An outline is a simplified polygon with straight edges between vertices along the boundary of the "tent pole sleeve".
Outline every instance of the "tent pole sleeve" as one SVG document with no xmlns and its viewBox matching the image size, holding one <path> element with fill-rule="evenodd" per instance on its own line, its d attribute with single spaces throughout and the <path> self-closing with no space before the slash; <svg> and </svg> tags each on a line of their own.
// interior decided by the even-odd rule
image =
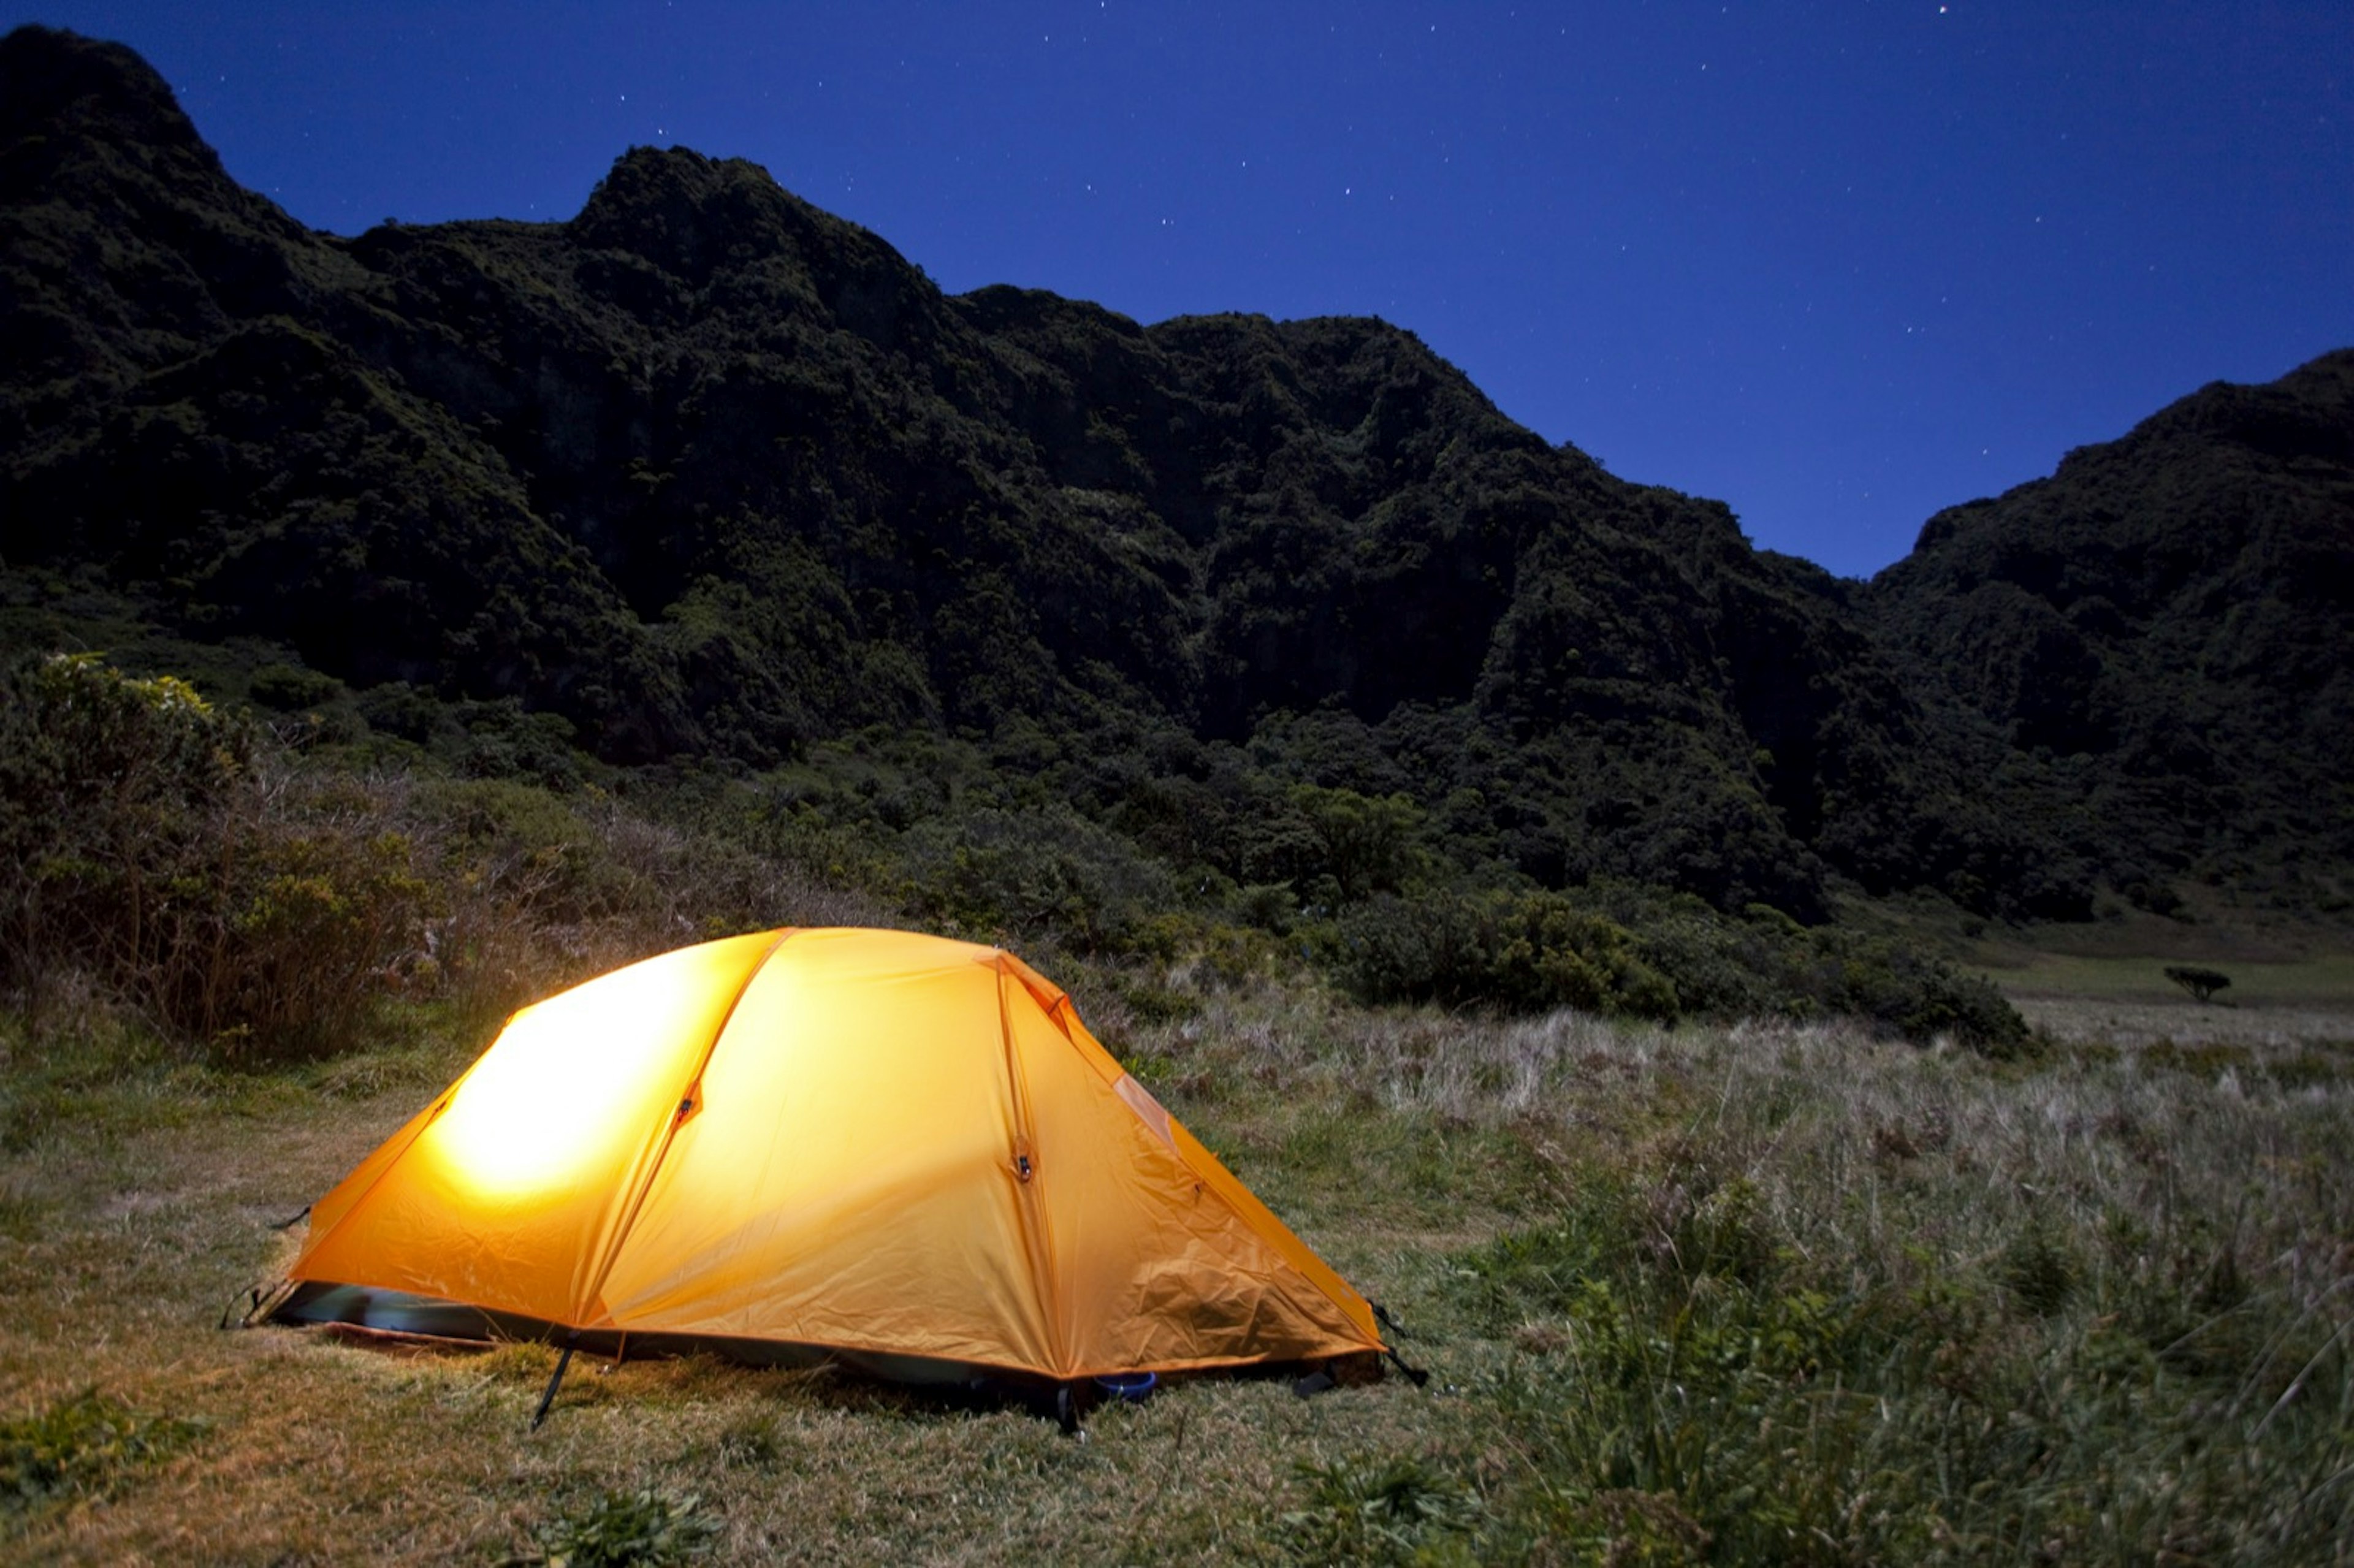
<svg viewBox="0 0 2354 1568">
<path fill-rule="evenodd" d="M 1024 1242 L 1037 1302 L 1044 1319 L 1049 1351 L 1059 1371 L 1070 1371 L 1074 1350 L 1067 1340 L 1063 1306 L 1058 1290 L 1053 1239 L 1040 1186 L 1052 1176 L 1045 1171 L 1034 1133 L 1024 1065 L 1014 1039 L 1009 992 L 1014 980 L 1002 950 L 994 963 L 1001 1040 L 1015 1134 L 1015 1158 L 1022 1167 L 1015 1197 L 1025 1229 Z"/>
<path fill-rule="evenodd" d="M 703 1044 L 693 1071 L 670 1102 L 677 1107 L 667 1118 L 658 1136 L 659 1142 L 629 1199 L 621 1218 L 580 1299 L 573 1304 L 574 1321 L 583 1320 L 600 1295 L 669 1152 L 671 1145 L 718 1045 L 747 993 L 779 949 L 801 928 L 783 928 L 758 963 L 749 969 L 707 1042 Z"/>
</svg>

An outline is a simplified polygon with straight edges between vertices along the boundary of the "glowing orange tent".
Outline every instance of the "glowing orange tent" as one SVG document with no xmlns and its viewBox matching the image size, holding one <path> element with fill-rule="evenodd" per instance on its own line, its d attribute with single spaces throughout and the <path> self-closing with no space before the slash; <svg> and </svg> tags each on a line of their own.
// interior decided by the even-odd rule
<svg viewBox="0 0 2354 1568">
<path fill-rule="evenodd" d="M 993 1369 L 1057 1379 L 1327 1358 L 1383 1349 L 1368 1303 L 1287 1229 L 1088 1034 L 1062 991 L 1002 950 L 883 929 L 789 929 L 711 941 L 630 966 L 519 1012 L 477 1063 L 317 1202 L 276 1317 L 420 1328 L 517 1322 L 616 1343 L 642 1334 L 778 1356 L 819 1350 L 917 1378 Z"/>
</svg>

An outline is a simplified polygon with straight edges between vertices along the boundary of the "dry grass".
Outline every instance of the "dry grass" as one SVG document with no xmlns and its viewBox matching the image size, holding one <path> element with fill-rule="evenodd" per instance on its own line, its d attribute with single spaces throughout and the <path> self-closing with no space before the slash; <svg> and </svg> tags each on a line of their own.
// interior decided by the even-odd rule
<svg viewBox="0 0 2354 1568">
<path fill-rule="evenodd" d="M 1420 1393 L 1397 1381 L 1299 1402 L 1281 1383 L 1204 1379 L 1097 1415 L 1085 1444 L 1020 1411 L 959 1410 L 832 1373 L 753 1371 L 698 1360 L 575 1370 L 546 1426 L 525 1430 L 550 1355 L 525 1345 L 473 1355 L 401 1356 L 291 1331 L 217 1332 L 220 1311 L 292 1245 L 270 1227 L 328 1186 L 463 1062 L 469 1044 L 391 1040 L 326 1066 L 243 1077 L 182 1066 L 93 1011 L 78 1036 L 0 1059 L 0 1421 L 95 1387 L 134 1409 L 204 1420 L 196 1441 L 98 1493 L 0 1510 L 0 1558 L 40 1563 L 499 1561 L 608 1490 L 694 1492 L 718 1527 L 717 1562 L 1294 1561 L 1336 1554 L 1662 1563 L 1755 1557 L 1701 1480 L 1591 1468 L 1610 1434 L 1574 1426 L 1596 1381 L 1593 1322 L 1555 1242 L 1600 1213 L 1639 1278 L 1678 1282 L 1687 1302 L 1965 1300 L 1936 1387 L 2060 1385 L 2115 1326 L 2118 1303 L 2175 1266 L 2229 1269 L 2244 1307 L 2185 1302 L 2191 1335 L 2262 1330 L 2221 1375 L 2153 1372 L 2135 1398 L 2151 1432 L 2191 1419 L 2245 1448 L 2247 1480 L 2211 1488 L 2179 1452 L 2114 1442 L 2109 1404 L 2082 1404 L 2085 1437 L 2125 1456 L 2109 1521 L 2076 1515 L 2075 1451 L 2053 1436 L 2045 1500 L 2001 1520 L 1913 1476 L 1914 1511 L 1881 1523 L 1839 1462 L 1712 1449 L 1718 1468 L 1755 1462 L 1766 1484 L 1837 1492 L 1810 1534 L 1763 1554 L 1794 1561 L 2075 1559 L 2110 1530 L 2122 1561 L 2151 1561 L 2169 1539 L 2188 1561 L 2346 1560 L 2315 1520 L 2343 1520 L 2345 1500 L 2301 1466 L 2321 1436 L 2277 1446 L 2314 1398 L 2346 1398 L 2343 1335 L 2354 1314 L 2354 1086 L 2343 1071 L 2274 1072 L 2270 1054 L 2195 1058 L 2187 1024 L 2245 1014 L 2186 1008 L 2156 1058 L 2135 1047 L 2155 1033 L 2053 1013 L 2061 1054 L 2026 1068 L 1814 1026 L 1662 1031 L 1569 1015 L 1500 1026 L 1424 1013 L 1364 1014 L 1304 991 L 1210 994 L 1183 1023 L 1134 1027 L 1108 1001 L 1097 1014 L 1116 1049 L 1308 1239 L 1422 1337 L 1405 1343 L 1452 1391 Z M 1938 1442 L 1976 1407 L 1953 1414 L 1886 1395 L 1868 1443 Z M 2337 1027 L 2287 1040 L 2274 1055 L 2305 1062 Z"/>
</svg>

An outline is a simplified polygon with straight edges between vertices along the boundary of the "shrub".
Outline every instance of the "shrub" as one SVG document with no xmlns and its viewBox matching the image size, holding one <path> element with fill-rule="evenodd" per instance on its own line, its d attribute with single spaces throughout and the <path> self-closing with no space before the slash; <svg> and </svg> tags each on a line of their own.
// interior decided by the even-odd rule
<svg viewBox="0 0 2354 1568">
<path fill-rule="evenodd" d="M 376 974 L 413 943 L 432 895 L 408 836 L 390 828 L 381 792 L 341 775 L 302 768 L 245 720 L 216 711 L 182 681 L 133 678 L 91 654 L 53 656 L 12 669 L 0 728 L 0 844 L 5 982 L 26 995 L 35 1018 L 53 978 L 80 972 L 146 1012 L 162 1031 L 235 1055 L 297 1054 L 334 1043 L 371 1003 Z"/>
<path fill-rule="evenodd" d="M 903 851 L 912 899 L 920 912 L 959 931 L 984 938 L 1015 930 L 1034 940 L 1058 941 L 1080 951 L 1119 950 L 1135 937 L 1150 916 L 1175 897 L 1167 873 L 1119 837 L 1066 810 L 1015 811 L 986 808 L 959 819 L 920 823 L 907 835 Z"/>
<path fill-rule="evenodd" d="M 1383 897 L 1349 913 L 1339 924 L 1341 974 L 1353 991 L 1368 1001 L 1423 1001 L 1525 1011 L 1566 1007 L 1670 1020 L 1680 1011 L 1675 988 L 1639 956 L 1633 936 L 1608 919 L 1578 909 L 1559 895 L 1536 893 L 1472 895 L 1448 892 L 1406 898 Z"/>
<path fill-rule="evenodd" d="M 1297 782 L 1281 789 L 1263 781 L 1253 790 L 1248 808 L 1235 815 L 1216 855 L 1246 883 L 1301 890 L 1295 902 L 1335 907 L 1409 887 L 1427 871 L 1430 858 L 1424 846 L 1425 824 L 1422 810 L 1405 794 L 1370 796 L 1352 789 Z"/>
<path fill-rule="evenodd" d="M 0 908 L 6 938 L 0 954 L 8 984 L 31 990 L 37 1005 L 44 975 L 60 966 L 122 977 L 149 969 L 171 942 L 169 927 L 182 885 L 214 863 L 219 811 L 247 778 L 255 734 L 216 712 L 182 681 L 132 679 L 89 653 L 23 662 L 6 672 L 0 701 Z"/>
<path fill-rule="evenodd" d="M 1482 1518 L 1479 1499 L 1469 1488 L 1423 1458 L 1404 1456 L 1384 1460 L 1344 1460 L 1329 1465 L 1300 1464 L 1298 1473 L 1308 1493 L 1307 1506 L 1283 1516 L 1287 1542 L 1299 1558 L 1312 1563 L 1421 1562 L 1447 1537 L 1474 1531 Z"/>
<path fill-rule="evenodd" d="M 1947 1033 L 1991 1055 L 2016 1055 L 2031 1043 L 2026 1023 L 1990 984 L 1898 943 L 1835 927 L 1805 927 L 1766 906 L 1735 921 L 1692 898 L 1621 887 L 1570 895 L 1538 892 L 1441 893 L 1377 900 L 1345 914 L 1338 923 L 1338 968 L 1342 980 L 1361 999 L 1532 1012 L 1562 1007 L 1671 1021 L 1685 1012 L 1717 1017 L 1853 1015 L 1888 1033 L 1919 1041 Z"/>
<path fill-rule="evenodd" d="M 1353 902 L 1404 887 L 1422 867 L 1422 813 L 1410 799 L 1401 793 L 1372 798 L 1348 789 L 1299 784 L 1288 791 L 1289 804 L 1310 823 L 1320 853 L 1319 864 L 1307 870 L 1331 876 L 1343 900 Z"/>
<path fill-rule="evenodd" d="M 284 815 L 266 814 L 228 826 L 239 860 L 221 874 L 209 910 L 192 900 L 189 923 L 207 949 L 188 957 L 175 991 L 164 997 L 166 1019 L 230 1055 L 316 1054 L 340 1045 L 377 993 L 383 970 L 414 942 L 435 890 L 419 873 L 412 842 L 399 832 L 381 831 L 366 812 L 346 814 L 334 809 L 334 791 L 294 787 Z"/>
<path fill-rule="evenodd" d="M 300 757 L 239 715 L 215 709 L 180 680 L 133 678 L 90 654 L 22 662 L 0 678 L 0 984 L 22 999 L 31 1033 L 45 1034 L 44 1000 L 71 983 L 131 1005 L 161 1034 L 233 1060 L 282 1059 L 342 1047 L 380 1001 L 394 993 L 453 1001 L 461 1031 L 490 1023 L 525 1001 L 617 964 L 689 941 L 767 925 L 878 922 L 875 900 L 843 891 L 811 843 L 762 842 L 709 822 L 666 827 L 588 788 L 569 794 L 518 779 L 355 775 L 325 756 Z M 1087 869 L 1107 860 L 1103 844 L 1086 839 L 1065 857 Z M 1076 895 L 1088 912 L 1121 887 L 1116 875 Z"/>
<path fill-rule="evenodd" d="M 1999 1277 L 2003 1287 L 2023 1308 L 2034 1316 L 2050 1316 L 2066 1306 L 2076 1289 L 2079 1273 L 2075 1260 L 2053 1228 L 2038 1213 L 2004 1250 L 1999 1263 Z"/>
<path fill-rule="evenodd" d="M 1636 933 L 1640 955 L 1671 982 L 1688 1012 L 1718 1018 L 1853 1016 L 1868 1021 L 1882 1033 L 1919 1041 L 1947 1034 L 1991 1056 L 2014 1057 L 2030 1048 L 2027 1023 L 1988 981 L 1960 973 L 1936 956 L 1891 939 L 1834 926 L 1804 927 L 1772 906 L 1753 904 L 1739 920 L 1725 916 L 1691 896 L 1614 883 L 1582 895 Z"/>
<path fill-rule="evenodd" d="M 255 702 L 270 708 L 289 712 L 319 707 L 335 701 L 345 694 L 343 683 L 332 676 L 295 665 L 274 662 L 257 668 L 249 678 L 249 690 Z"/>
<path fill-rule="evenodd" d="M 1873 1022 L 1884 1033 L 1920 1042 L 1948 1034 L 1988 1055 L 2009 1059 L 2027 1053 L 2032 1042 L 2025 1021 L 1988 980 L 1959 973 L 1936 957 L 1889 939 L 1827 927 L 1808 932 L 1805 940 L 1815 955 L 1807 993 L 1818 1012 L 1846 1013 Z"/>
</svg>

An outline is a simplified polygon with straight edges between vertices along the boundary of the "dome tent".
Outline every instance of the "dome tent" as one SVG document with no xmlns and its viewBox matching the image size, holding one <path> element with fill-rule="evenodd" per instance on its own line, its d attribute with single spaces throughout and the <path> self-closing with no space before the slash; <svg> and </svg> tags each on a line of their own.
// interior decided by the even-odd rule
<svg viewBox="0 0 2354 1568">
<path fill-rule="evenodd" d="M 313 1206 L 308 1235 L 269 1317 L 413 1330 L 535 1333 L 576 1343 L 695 1343 L 762 1361 L 838 1354 L 893 1376 L 949 1381 L 991 1372 L 1052 1380 L 1320 1360 L 1384 1351 L 1372 1308 L 1159 1105 L 1083 1027 L 1065 993 L 1002 950 L 896 930 L 786 929 L 704 943 L 626 967 L 519 1012 L 475 1064 Z"/>
</svg>

